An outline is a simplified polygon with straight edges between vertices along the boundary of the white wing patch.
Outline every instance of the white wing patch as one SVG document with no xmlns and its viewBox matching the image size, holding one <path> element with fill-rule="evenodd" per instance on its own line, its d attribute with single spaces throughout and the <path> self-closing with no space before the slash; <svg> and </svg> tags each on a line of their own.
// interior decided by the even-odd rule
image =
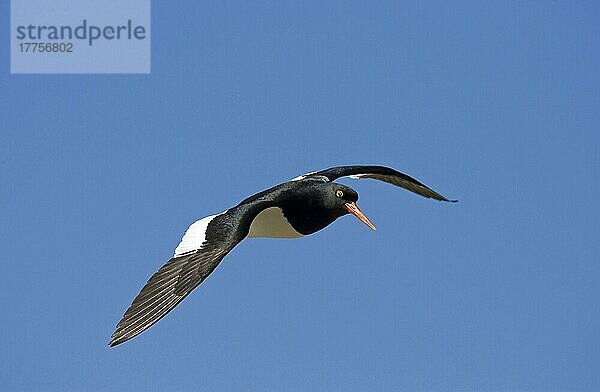
<svg viewBox="0 0 600 392">
<path fill-rule="evenodd" d="M 316 172 L 315 170 L 314 172 L 310 172 L 296 177 L 290 180 L 291 181 L 298 181 L 303 179 L 312 174 L 315 174 Z"/>
<path fill-rule="evenodd" d="M 206 239 L 206 230 L 209 223 L 217 216 L 222 214 L 216 214 L 214 215 L 208 216 L 197 221 L 190 225 L 186 231 L 181 241 L 175 250 L 173 257 L 177 257 L 189 252 L 192 251 L 198 250 Z"/>
<path fill-rule="evenodd" d="M 277 207 L 270 207 L 259 213 L 254 219 L 251 224 L 248 236 L 250 238 L 264 237 L 265 238 L 296 238 L 304 236 L 296 231 L 285 217 L 283 214 L 281 209 Z"/>
</svg>

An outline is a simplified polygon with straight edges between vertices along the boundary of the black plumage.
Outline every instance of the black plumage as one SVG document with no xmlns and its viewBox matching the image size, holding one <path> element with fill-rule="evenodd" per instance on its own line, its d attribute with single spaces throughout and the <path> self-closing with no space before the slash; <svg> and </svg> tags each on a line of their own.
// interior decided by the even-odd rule
<svg viewBox="0 0 600 392">
<path fill-rule="evenodd" d="M 118 345 L 136 336 L 160 320 L 211 274 L 223 258 L 241 241 L 247 237 L 293 238 L 314 233 L 324 228 L 341 216 L 352 213 L 371 228 L 376 229 L 356 205 L 358 193 L 347 186 L 333 182 L 339 177 L 371 178 L 397 185 L 425 197 L 443 201 L 451 201 L 410 176 L 384 166 L 340 166 L 304 175 L 251 196 L 225 212 L 196 221 L 186 232 L 173 257 L 150 278 L 124 314 L 110 340 L 109 346 Z"/>
</svg>

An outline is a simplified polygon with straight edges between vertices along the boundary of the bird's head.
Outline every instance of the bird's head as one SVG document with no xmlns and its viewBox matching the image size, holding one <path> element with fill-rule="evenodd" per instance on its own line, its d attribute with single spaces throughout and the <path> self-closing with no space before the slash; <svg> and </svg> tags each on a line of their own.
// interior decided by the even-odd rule
<svg viewBox="0 0 600 392">
<path fill-rule="evenodd" d="M 354 215 L 369 227 L 374 230 L 376 230 L 376 228 L 359 208 L 356 203 L 358 199 L 358 193 L 353 189 L 341 184 L 333 183 L 329 183 L 325 190 L 324 199 L 324 203 L 327 208 L 334 209 L 340 217 L 349 213 Z"/>
</svg>

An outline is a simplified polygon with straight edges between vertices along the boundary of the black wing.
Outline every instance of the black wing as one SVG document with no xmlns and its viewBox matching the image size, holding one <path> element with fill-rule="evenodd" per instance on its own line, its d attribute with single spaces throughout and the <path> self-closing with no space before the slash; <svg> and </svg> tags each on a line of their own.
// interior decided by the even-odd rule
<svg viewBox="0 0 600 392">
<path fill-rule="evenodd" d="M 189 293 L 206 279 L 230 250 L 245 237 L 240 238 L 234 227 L 226 222 L 222 223 L 221 215 L 209 223 L 206 232 L 206 240 L 198 250 L 174 257 L 165 264 L 150 278 L 122 317 L 110 339 L 109 346 L 114 346 L 124 342 L 138 335 L 157 322 L 181 302 Z"/>
<path fill-rule="evenodd" d="M 330 181 L 334 181 L 338 178 L 347 176 L 353 178 L 370 178 L 375 179 L 399 186 L 422 196 L 442 201 L 455 202 L 457 200 L 450 200 L 413 178 L 405 174 L 384 166 L 340 166 L 305 175 L 305 178 L 320 176 L 328 178 Z"/>
</svg>

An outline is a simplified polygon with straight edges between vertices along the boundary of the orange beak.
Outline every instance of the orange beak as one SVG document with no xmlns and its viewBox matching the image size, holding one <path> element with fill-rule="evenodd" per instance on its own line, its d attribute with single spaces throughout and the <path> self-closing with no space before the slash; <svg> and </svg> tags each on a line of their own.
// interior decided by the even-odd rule
<svg viewBox="0 0 600 392">
<path fill-rule="evenodd" d="M 371 228 L 371 229 L 376 230 L 376 228 L 365 215 L 354 202 L 350 202 L 352 203 L 345 203 L 346 208 L 347 207 L 348 211 L 354 215 L 359 219 L 366 225 Z"/>
</svg>

